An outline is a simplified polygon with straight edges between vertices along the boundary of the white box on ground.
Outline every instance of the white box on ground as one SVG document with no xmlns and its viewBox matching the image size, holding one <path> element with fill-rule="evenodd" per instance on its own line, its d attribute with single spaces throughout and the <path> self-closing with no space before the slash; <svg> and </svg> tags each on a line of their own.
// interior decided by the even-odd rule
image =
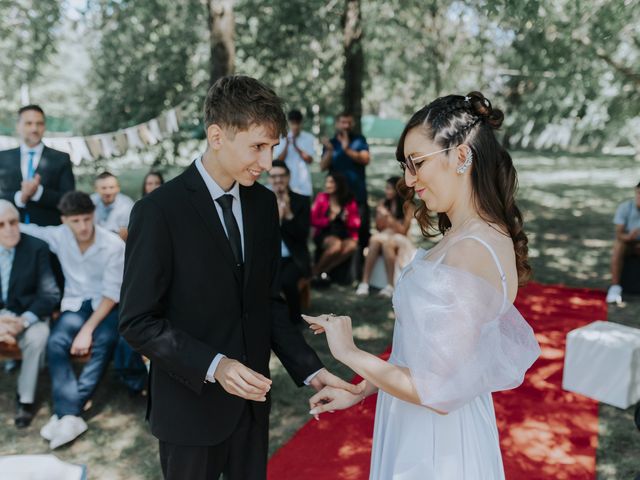
<svg viewBox="0 0 640 480">
<path fill-rule="evenodd" d="M 563 381 L 563 388 L 589 397 L 604 403 L 625 409 L 640 400 L 640 329 L 638 329 L 607 321 L 597 321 L 567 333 Z"/>
</svg>

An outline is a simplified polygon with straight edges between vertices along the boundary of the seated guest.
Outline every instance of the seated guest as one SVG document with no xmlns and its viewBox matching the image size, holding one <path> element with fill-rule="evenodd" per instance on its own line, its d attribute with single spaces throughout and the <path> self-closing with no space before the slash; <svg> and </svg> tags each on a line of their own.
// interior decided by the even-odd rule
<svg viewBox="0 0 640 480">
<path fill-rule="evenodd" d="M 96 207 L 95 216 L 96 220 L 96 224 L 119 235 L 122 239 L 126 241 L 128 230 L 129 217 L 134 203 L 132 199 L 124 194 L 120 193 L 120 186 L 117 178 L 109 172 L 103 172 L 95 179 L 95 193 L 91 194 L 91 199 Z"/>
<path fill-rule="evenodd" d="M 640 182 L 635 187 L 635 198 L 624 201 L 618 207 L 614 216 L 615 236 L 611 260 L 611 272 L 612 282 L 607 294 L 606 299 L 607 303 L 620 303 L 622 300 L 622 288 L 620 284 L 620 280 L 625 258 L 630 255 L 640 255 Z"/>
<path fill-rule="evenodd" d="M 358 245 L 358 233 L 360 226 L 360 218 L 357 204 L 348 188 L 345 176 L 337 172 L 332 172 L 327 175 L 325 182 L 325 191 L 318 194 L 313 204 L 311 214 L 311 225 L 315 228 L 314 235 L 314 240 L 317 250 L 321 252 L 320 257 L 312 269 L 313 278 L 324 280 L 329 278 L 328 273 L 353 255 Z"/>
<path fill-rule="evenodd" d="M 39 369 L 43 362 L 49 331 L 48 320 L 60 299 L 60 293 L 51 268 L 48 247 L 44 242 L 28 235 L 21 235 L 19 228 L 19 213 L 13 204 L 6 200 L 0 200 L 0 281 L 1 287 L 0 342 L 19 346 L 22 353 L 22 364 L 17 385 L 17 412 L 14 419 L 16 427 L 23 428 L 29 426 L 35 413 L 34 404 Z"/>
<path fill-rule="evenodd" d="M 272 167 L 269 173 L 269 178 L 272 189 L 276 196 L 279 210 L 282 240 L 281 245 L 281 275 L 282 289 L 289 308 L 290 321 L 295 324 L 301 323 L 300 298 L 298 290 L 298 280 L 310 275 L 310 256 L 307 243 L 310 230 L 310 205 L 308 197 L 295 193 L 289 189 L 290 171 L 284 161 L 277 160 L 272 162 Z"/>
<path fill-rule="evenodd" d="M 379 231 L 370 238 L 364 267 L 362 280 L 356 291 L 356 295 L 364 296 L 369 294 L 369 281 L 376 261 L 382 253 L 383 255 L 387 280 L 387 285 L 378 293 L 383 296 L 392 297 L 394 289 L 394 278 L 397 267 L 401 268 L 410 261 L 415 248 L 407 236 L 410 227 L 414 209 L 410 208 L 405 212 L 403 206 L 404 202 L 397 190 L 397 185 L 401 177 L 392 177 L 386 180 L 385 189 L 385 198 L 378 203 L 376 210 L 376 229 Z"/>
<path fill-rule="evenodd" d="M 149 171 L 145 176 L 143 181 L 142 190 L 142 197 L 147 195 L 159 187 L 164 184 L 164 179 L 161 173 L 156 171 Z"/>
<path fill-rule="evenodd" d="M 52 329 L 47 346 L 47 357 L 51 378 L 54 415 L 41 430 L 41 435 L 49 441 L 52 450 L 73 440 L 89 428 L 80 416 L 85 406 L 94 393 L 112 355 L 119 337 L 117 329 L 118 319 L 118 305 L 123 274 L 124 254 L 124 243 L 118 236 L 94 223 L 95 206 L 88 195 L 82 192 L 72 191 L 63 196 L 58 207 L 61 211 L 63 224 L 59 226 L 42 227 L 21 224 L 20 228 L 24 232 L 44 240 L 59 258 L 65 279 L 65 289 L 61 304 L 62 313 Z M 75 374 L 71 360 L 71 356 L 82 356 L 91 354 L 79 376 Z"/>
</svg>

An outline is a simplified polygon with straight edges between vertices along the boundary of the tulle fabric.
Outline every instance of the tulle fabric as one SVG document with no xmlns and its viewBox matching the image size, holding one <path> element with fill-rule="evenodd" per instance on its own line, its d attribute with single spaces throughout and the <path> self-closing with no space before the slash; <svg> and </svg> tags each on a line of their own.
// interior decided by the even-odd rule
<svg viewBox="0 0 640 480">
<path fill-rule="evenodd" d="M 397 333 L 393 350 L 400 350 L 402 360 L 409 369 L 423 405 L 447 412 L 455 410 L 480 394 L 511 389 L 521 385 L 525 373 L 541 353 L 532 329 L 514 306 L 505 301 L 504 295 L 483 279 L 463 270 L 440 263 L 424 260 L 424 250 L 419 250 L 414 261 L 403 271 L 393 299 Z"/>
</svg>

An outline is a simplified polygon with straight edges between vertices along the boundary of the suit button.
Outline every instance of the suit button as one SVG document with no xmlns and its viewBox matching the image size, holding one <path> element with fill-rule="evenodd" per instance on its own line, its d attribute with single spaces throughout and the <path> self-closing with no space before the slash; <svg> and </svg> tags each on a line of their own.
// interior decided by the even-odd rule
<svg viewBox="0 0 640 480">
<path fill-rule="evenodd" d="M 241 356 L 243 362 L 246 362 L 247 361 L 247 357 L 246 354 L 243 354 L 242 357 Z"/>
</svg>

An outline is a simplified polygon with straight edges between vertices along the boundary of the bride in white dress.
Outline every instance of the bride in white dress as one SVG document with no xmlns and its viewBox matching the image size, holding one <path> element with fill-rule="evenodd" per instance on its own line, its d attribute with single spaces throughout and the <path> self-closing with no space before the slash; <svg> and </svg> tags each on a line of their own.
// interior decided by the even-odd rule
<svg viewBox="0 0 640 480">
<path fill-rule="evenodd" d="M 501 125 L 503 116 L 480 92 L 473 92 L 464 97 L 452 95 L 440 98 L 413 114 L 401 137 L 396 155 L 405 172 L 405 184 L 420 201 L 416 216 L 425 236 L 433 232 L 430 213 L 438 212 L 438 230 L 445 236 L 429 251 L 420 249 L 400 275 L 392 301 L 396 315 L 391 356 L 388 362 L 355 347 L 350 317 L 329 315 L 305 318 L 317 334 L 325 332 L 333 356 L 364 378 L 361 396 L 327 386 L 310 399 L 311 414 L 347 408 L 361 401 L 365 396 L 378 392 L 370 476 L 370 480 L 459 479 L 480 480 L 505 478 L 491 392 L 516 388 L 540 353 L 533 331 L 513 305 L 518 287 L 531 275 L 527 259 L 527 238 L 522 229 L 522 218 L 514 199 L 518 181 L 510 156 L 496 140 L 493 130 Z"/>
</svg>

